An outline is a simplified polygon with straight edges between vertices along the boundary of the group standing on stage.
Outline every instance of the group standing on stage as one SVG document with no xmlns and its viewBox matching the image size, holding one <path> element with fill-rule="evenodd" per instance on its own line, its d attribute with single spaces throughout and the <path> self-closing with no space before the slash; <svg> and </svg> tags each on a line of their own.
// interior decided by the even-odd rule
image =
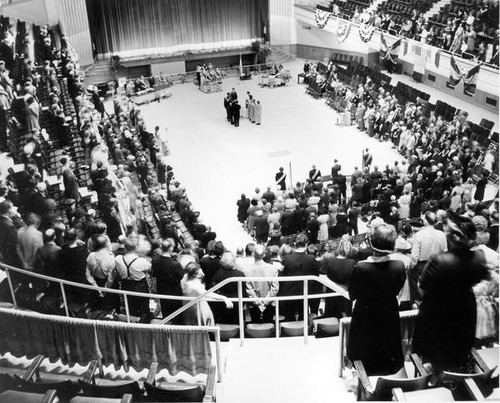
<svg viewBox="0 0 500 403">
<path fill-rule="evenodd" d="M 236 127 L 239 127 L 239 125 L 241 106 L 238 102 L 238 96 L 234 88 L 230 93 L 229 91 L 224 99 L 224 106 L 226 110 L 226 117 L 229 122 Z M 245 109 L 246 113 L 245 117 L 249 119 L 253 123 L 260 125 L 261 121 L 262 111 L 260 101 L 254 99 L 248 90 L 247 94 L 247 98 L 245 102 Z"/>
</svg>

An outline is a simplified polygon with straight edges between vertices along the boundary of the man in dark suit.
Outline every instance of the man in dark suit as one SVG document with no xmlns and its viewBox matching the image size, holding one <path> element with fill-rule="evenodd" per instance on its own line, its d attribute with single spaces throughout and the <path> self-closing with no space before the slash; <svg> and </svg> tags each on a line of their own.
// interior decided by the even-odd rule
<svg viewBox="0 0 500 403">
<path fill-rule="evenodd" d="M 309 172 L 309 178 L 312 183 L 320 181 L 321 177 L 321 173 L 319 169 L 316 168 L 316 164 L 315 166 L 313 163 L 312 168 Z"/>
<path fill-rule="evenodd" d="M 332 168 L 331 169 L 332 183 L 337 176 L 341 169 L 341 165 L 339 164 L 337 159 L 334 159 L 334 164 Z"/>
<path fill-rule="evenodd" d="M 296 239 L 295 245 L 295 249 L 292 254 L 284 256 L 282 262 L 284 267 L 278 276 L 301 276 L 310 275 L 319 276 L 319 267 L 317 262 L 313 256 L 306 253 L 306 249 L 308 241 L 307 236 L 303 234 L 299 234 Z M 297 312 L 300 320 L 303 315 L 303 301 L 299 299 L 291 301 L 283 301 L 281 311 L 285 316 L 285 320 L 294 322 Z M 303 282 L 282 282 L 280 286 L 279 295 L 282 296 L 298 295 L 299 296 L 303 295 Z M 309 300 L 311 314 L 316 313 L 319 305 L 319 299 Z M 318 292 L 318 285 L 310 280 L 308 292 Z"/>
<path fill-rule="evenodd" d="M 276 173 L 275 178 L 276 185 L 279 190 L 286 190 L 286 174 L 283 167 L 280 167 L 278 173 Z"/>
<path fill-rule="evenodd" d="M 342 201 L 345 203 L 347 199 L 346 194 L 347 185 L 346 184 L 346 178 L 341 172 L 339 170 L 335 179 L 334 184 L 337 184 L 339 193 L 339 203 L 342 203 Z"/>
<path fill-rule="evenodd" d="M 239 127 L 240 113 L 241 107 L 236 99 L 231 104 L 231 120 L 232 124 L 236 127 Z"/>
<path fill-rule="evenodd" d="M 230 93 L 227 93 L 226 97 L 224 99 L 224 106 L 226 110 L 226 117 L 229 122 L 231 121 L 231 114 L 230 105 L 231 107 L 230 98 Z"/>
<path fill-rule="evenodd" d="M 8 201 L 4 201 L 0 203 L 0 250 L 2 262 L 9 265 L 22 268 L 22 263 L 17 251 L 17 230 L 12 219 L 11 203 Z"/>
<path fill-rule="evenodd" d="M 263 214 L 262 210 L 258 210 L 256 213 L 256 217 L 254 222 L 255 234 L 256 239 L 257 243 L 263 244 L 267 242 L 268 239 L 269 227 L 267 220 L 267 219 Z"/>
<path fill-rule="evenodd" d="M 152 260 L 152 276 L 156 277 L 157 293 L 159 294 L 183 296 L 181 285 L 180 283 L 183 277 L 184 272 L 181 266 L 172 256 L 174 246 L 175 245 L 168 240 L 164 240 L 161 245 L 161 250 L 162 252 L 160 256 L 155 256 Z M 182 301 L 178 300 L 162 299 L 160 303 L 163 317 L 164 318 L 174 312 L 182 306 Z"/>
</svg>

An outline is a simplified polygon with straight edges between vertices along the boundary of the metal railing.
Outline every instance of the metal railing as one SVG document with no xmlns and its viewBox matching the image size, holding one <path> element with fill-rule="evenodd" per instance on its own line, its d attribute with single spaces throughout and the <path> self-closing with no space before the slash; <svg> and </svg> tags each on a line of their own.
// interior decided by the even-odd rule
<svg viewBox="0 0 500 403">
<path fill-rule="evenodd" d="M 351 323 L 352 317 L 341 318 L 339 325 L 339 360 L 338 377 L 342 377 L 345 366 L 346 350 L 347 346 L 348 334 Z M 418 314 L 419 310 L 411 310 L 407 311 L 399 311 L 400 320 L 401 324 L 406 326 L 409 321 L 414 321 L 414 320 Z"/>
<path fill-rule="evenodd" d="M 91 286 L 48 276 L 32 272 L 2 263 L 0 263 L 0 269 L 5 270 L 11 294 L 13 306 L 17 309 L 19 308 L 17 301 L 11 272 L 15 272 L 35 278 L 52 282 L 59 284 L 63 300 L 66 317 L 70 316 L 65 287 L 69 286 L 84 289 L 109 293 L 118 294 L 123 295 L 127 321 L 130 324 L 130 315 L 128 301 L 128 297 L 132 296 L 148 298 L 184 300 L 191 300 L 192 297 L 173 296 L 148 293 L 143 293 L 131 291 L 127 291 L 95 286 Z M 221 344 L 220 328 L 216 326 L 188 326 L 190 330 L 201 330 L 213 333 L 216 345 L 216 361 L 217 365 L 218 381 L 222 382 L 223 378 L 223 374 L 220 368 L 222 368 L 221 352 L 220 342 Z"/>
<path fill-rule="evenodd" d="M 32 272 L 5 264 L 0 263 L 0 269 L 5 270 L 11 294 L 13 304 L 15 308 L 19 307 L 17 301 L 11 271 L 39 279 L 59 284 L 66 316 L 70 316 L 66 291 L 68 286 L 84 289 L 122 295 L 124 299 L 124 305 L 127 323 L 130 323 L 129 297 L 139 297 L 151 299 L 160 299 L 189 301 L 180 308 L 162 320 L 160 324 L 166 324 L 188 309 L 196 305 L 198 324 L 201 325 L 201 320 L 199 303 L 203 300 L 210 300 L 210 295 L 230 283 L 238 283 L 238 298 L 229 298 L 234 302 L 238 302 L 239 315 L 240 345 L 244 345 L 244 319 L 243 302 L 266 301 L 275 302 L 275 317 L 276 337 L 279 337 L 279 301 L 303 300 L 304 343 L 308 342 L 308 332 L 309 300 L 333 297 L 343 297 L 349 299 L 348 292 L 337 284 L 325 277 L 319 277 L 311 275 L 305 276 L 275 277 L 232 277 L 224 280 L 198 297 L 189 297 L 148 293 L 144 293 L 87 285 Z M 266 297 L 243 297 L 243 284 L 250 281 L 303 282 L 303 295 Z M 309 294 L 309 282 L 317 282 L 329 288 L 333 292 Z"/>
</svg>

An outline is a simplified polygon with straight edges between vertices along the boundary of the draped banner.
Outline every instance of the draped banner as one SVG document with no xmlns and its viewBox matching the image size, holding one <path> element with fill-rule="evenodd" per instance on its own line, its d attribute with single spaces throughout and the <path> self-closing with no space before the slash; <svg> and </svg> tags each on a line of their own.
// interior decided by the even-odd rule
<svg viewBox="0 0 500 403">
<path fill-rule="evenodd" d="M 172 376 L 182 371 L 191 375 L 206 374 L 211 363 L 211 350 L 208 332 L 203 330 L 191 330 L 190 327 L 144 325 L 110 321 L 100 321 L 60 317 L 10 309 L 0 308 L 0 354 L 10 353 L 17 357 L 27 356 L 29 359 L 41 353 L 53 362 L 60 359 L 63 364 L 75 364 L 86 365 L 92 360 L 101 359 L 105 365 L 124 366 L 127 370 L 130 365 L 138 370 L 148 368 L 153 361 L 159 362 L 161 368 L 166 368 Z"/>
<path fill-rule="evenodd" d="M 345 23 L 341 23 L 341 19 L 338 19 L 338 26 L 336 31 L 337 35 L 337 39 L 339 44 L 344 42 L 346 40 L 349 35 L 351 28 L 351 22 Z"/>
<path fill-rule="evenodd" d="M 162 55 L 189 51 L 193 52 L 227 48 L 239 48 L 249 46 L 257 39 L 261 39 L 269 18 L 269 0 L 87 0 L 87 6 L 91 36 L 98 54 L 103 58 L 115 55 L 122 57 L 138 57 L 158 54 Z"/>
<path fill-rule="evenodd" d="M 450 77 L 448 83 L 449 87 L 455 88 L 462 79 L 464 83 L 464 94 L 470 96 L 475 95 L 476 87 L 477 82 L 480 69 L 480 63 L 466 71 L 459 67 L 452 53 L 450 60 Z"/>
<path fill-rule="evenodd" d="M 329 18 L 331 14 L 330 12 L 316 8 L 315 11 L 315 16 L 316 22 L 319 28 L 322 29 L 325 27 L 328 22 Z"/>
<path fill-rule="evenodd" d="M 425 72 L 426 61 L 427 53 L 425 47 L 418 43 L 413 44 L 413 50 L 414 62 L 413 71 L 422 74 L 426 73 Z"/>
<path fill-rule="evenodd" d="M 361 24 L 359 28 L 359 34 L 362 41 L 366 43 L 370 41 L 376 29 L 374 26 L 370 26 L 365 24 Z"/>
<path fill-rule="evenodd" d="M 463 77 L 464 83 L 464 94 L 467 95 L 471 96 L 475 95 L 477 81 L 479 73 L 480 68 L 480 64 L 478 64 L 470 69 Z"/>
<path fill-rule="evenodd" d="M 450 75 L 448 83 L 450 87 L 454 88 L 459 83 L 462 78 L 462 73 L 452 53 L 450 60 Z"/>
</svg>

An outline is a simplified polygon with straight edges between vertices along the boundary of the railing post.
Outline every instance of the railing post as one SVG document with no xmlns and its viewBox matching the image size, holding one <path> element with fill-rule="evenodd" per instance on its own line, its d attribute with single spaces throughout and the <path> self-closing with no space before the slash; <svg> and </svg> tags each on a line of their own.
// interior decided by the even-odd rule
<svg viewBox="0 0 500 403">
<path fill-rule="evenodd" d="M 127 323 L 130 323 L 130 315 L 128 301 L 127 294 L 125 293 L 123 294 L 124 298 L 124 302 L 126 315 Z"/>
<path fill-rule="evenodd" d="M 304 343 L 307 344 L 308 340 L 308 281 L 309 280 L 305 279 L 303 284 L 304 290 L 304 302 L 303 309 L 304 337 Z"/>
<path fill-rule="evenodd" d="M 66 315 L 67 317 L 71 316 L 69 314 L 69 310 L 67 302 L 66 293 L 65 294 L 64 284 L 60 282 L 60 286 L 63 299 L 64 306 Z"/>
<path fill-rule="evenodd" d="M 199 302 L 197 302 L 196 305 L 197 314 L 197 318 L 198 326 L 201 326 L 201 320 L 200 309 Z"/>
<path fill-rule="evenodd" d="M 345 323 L 346 322 L 341 319 L 339 325 L 339 344 L 340 348 L 339 355 L 339 367 L 338 376 L 340 379 L 343 375 L 344 348 L 345 336 Z"/>
<path fill-rule="evenodd" d="M 10 273 L 10 271 L 6 266 L 5 269 L 8 281 L 11 294 L 12 298 L 12 301 L 15 308 L 18 308 L 17 302 L 13 285 Z"/>
<path fill-rule="evenodd" d="M 223 371 L 221 361 L 220 347 L 221 345 L 220 330 L 218 327 L 215 332 L 216 350 L 216 359 L 217 369 L 218 381 L 220 384 L 223 380 Z"/>
<path fill-rule="evenodd" d="M 275 310 L 275 331 L 276 335 L 275 336 L 277 339 L 279 336 L 279 302 L 281 301 L 275 301 L 276 305 Z"/>
<path fill-rule="evenodd" d="M 242 281 L 238 279 L 238 300 L 239 320 L 240 342 L 240 344 L 241 348 L 244 344 L 244 313 L 243 304 L 242 297 L 243 299 Z"/>
</svg>

